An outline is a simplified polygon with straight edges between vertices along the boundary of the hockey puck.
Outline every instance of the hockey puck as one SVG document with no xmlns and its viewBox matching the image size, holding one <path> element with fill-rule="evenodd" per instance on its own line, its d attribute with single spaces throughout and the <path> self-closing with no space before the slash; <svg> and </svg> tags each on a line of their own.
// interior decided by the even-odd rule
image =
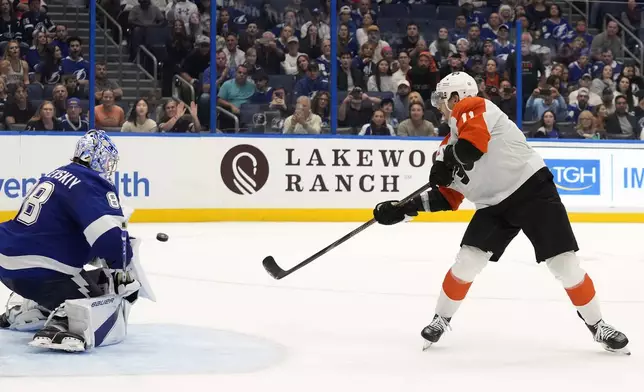
<svg viewBox="0 0 644 392">
<path fill-rule="evenodd" d="M 168 241 L 169 237 L 167 234 L 163 233 L 158 233 L 156 237 L 157 240 L 163 242 L 164 242 Z"/>
</svg>

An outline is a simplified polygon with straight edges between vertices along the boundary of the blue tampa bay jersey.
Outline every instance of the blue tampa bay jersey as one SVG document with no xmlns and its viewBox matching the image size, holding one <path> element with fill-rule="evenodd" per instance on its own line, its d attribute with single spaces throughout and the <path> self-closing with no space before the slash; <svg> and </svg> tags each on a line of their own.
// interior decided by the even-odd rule
<svg viewBox="0 0 644 392">
<path fill-rule="evenodd" d="M 122 268 L 123 257 L 122 227 L 125 220 L 114 185 L 101 177 L 93 170 L 79 164 L 71 163 L 43 176 L 26 197 L 19 212 L 14 219 L 0 224 L 0 277 L 11 278 L 47 277 L 61 273 L 71 275 L 79 273 L 83 266 L 97 257 L 104 259 L 114 268 Z M 126 250 L 128 264 L 133 254 L 128 239 Z"/>
</svg>

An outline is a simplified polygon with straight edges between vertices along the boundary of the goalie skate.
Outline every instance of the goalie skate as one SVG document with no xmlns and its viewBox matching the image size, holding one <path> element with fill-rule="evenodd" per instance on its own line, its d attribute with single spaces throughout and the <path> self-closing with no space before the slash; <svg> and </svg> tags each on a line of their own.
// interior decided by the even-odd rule
<svg viewBox="0 0 644 392">
<path fill-rule="evenodd" d="M 81 352 L 85 351 L 85 343 L 83 338 L 76 334 L 66 331 L 62 331 L 54 326 L 49 326 L 36 333 L 33 339 L 29 344 L 30 346 L 39 348 L 70 352 Z"/>
</svg>

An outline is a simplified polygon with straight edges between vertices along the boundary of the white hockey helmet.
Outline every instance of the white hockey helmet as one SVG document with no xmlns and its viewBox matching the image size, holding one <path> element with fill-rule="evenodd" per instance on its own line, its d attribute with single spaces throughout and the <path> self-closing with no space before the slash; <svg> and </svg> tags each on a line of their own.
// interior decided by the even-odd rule
<svg viewBox="0 0 644 392">
<path fill-rule="evenodd" d="M 460 99 L 468 97 L 475 97 L 479 92 L 479 90 L 475 79 L 465 72 L 454 72 L 442 79 L 438 84 L 435 91 L 432 93 L 431 102 L 434 107 L 439 108 L 443 100 L 447 101 L 455 93 L 457 93 Z"/>
</svg>

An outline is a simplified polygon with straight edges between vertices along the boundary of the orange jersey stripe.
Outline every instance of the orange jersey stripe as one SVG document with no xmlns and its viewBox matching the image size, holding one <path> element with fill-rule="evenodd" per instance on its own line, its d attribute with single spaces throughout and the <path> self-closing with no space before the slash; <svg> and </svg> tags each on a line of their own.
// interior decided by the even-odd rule
<svg viewBox="0 0 644 392">
<path fill-rule="evenodd" d="M 449 188 L 443 187 L 439 187 L 440 192 L 445 198 L 449 203 L 453 211 L 457 211 L 465 197 L 459 192 L 455 190 Z"/>
<path fill-rule="evenodd" d="M 583 281 L 578 285 L 574 287 L 570 288 L 566 288 L 567 293 L 572 302 L 576 306 L 583 306 L 589 303 L 593 299 L 595 295 L 595 291 L 594 284 L 591 278 L 586 274 Z"/>
<path fill-rule="evenodd" d="M 456 301 L 460 301 L 465 298 L 470 287 L 473 282 L 465 282 L 457 279 L 452 273 L 451 269 L 447 273 L 444 280 L 442 288 L 449 299 Z"/>
<path fill-rule="evenodd" d="M 488 150 L 488 145 L 491 135 L 484 117 L 486 110 L 486 103 L 484 99 L 479 97 L 469 97 L 458 102 L 454 107 L 452 111 L 452 116 L 456 121 L 458 138 L 466 140 L 473 144 L 479 150 L 485 154 Z"/>
</svg>

